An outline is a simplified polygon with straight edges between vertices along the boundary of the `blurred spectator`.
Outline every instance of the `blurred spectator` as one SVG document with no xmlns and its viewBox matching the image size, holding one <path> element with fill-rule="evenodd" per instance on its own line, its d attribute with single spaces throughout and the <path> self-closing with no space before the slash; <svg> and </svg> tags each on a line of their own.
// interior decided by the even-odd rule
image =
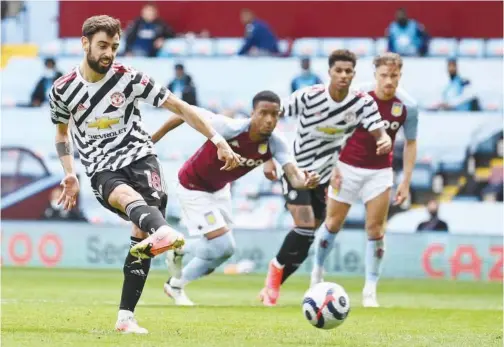
<svg viewBox="0 0 504 347">
<path fill-rule="evenodd" d="M 294 92 L 299 89 L 317 84 L 321 84 L 322 82 L 318 75 L 314 74 L 310 69 L 310 58 L 302 58 L 301 61 L 301 73 L 291 81 L 291 91 Z"/>
<path fill-rule="evenodd" d="M 278 39 L 267 23 L 259 19 L 257 19 L 252 11 L 248 9 L 242 9 L 240 15 L 241 21 L 245 26 L 245 41 L 243 46 L 238 53 L 240 55 L 275 55 L 279 54 Z"/>
<path fill-rule="evenodd" d="M 44 212 L 44 219 L 49 220 L 58 221 L 56 220 L 65 221 L 78 221 L 87 222 L 87 220 L 77 206 L 68 211 L 64 209 L 62 203 L 60 206 L 58 203 L 59 198 L 62 192 L 62 189 L 58 187 L 51 192 L 50 197 L 49 205 Z"/>
<path fill-rule="evenodd" d="M 417 228 L 417 232 L 428 231 L 444 231 L 448 232 L 448 226 L 446 222 L 438 218 L 438 214 L 439 206 L 438 202 L 435 200 L 430 200 L 427 205 L 427 210 L 430 215 L 430 219 L 426 221 L 419 224 Z"/>
<path fill-rule="evenodd" d="M 443 110 L 468 111 L 480 111 L 481 109 L 479 100 L 474 91 L 469 80 L 464 78 L 460 77 L 458 73 L 457 62 L 455 58 L 448 59 L 448 72 L 450 81 L 443 91 L 443 101 L 434 107 L 434 109 Z"/>
<path fill-rule="evenodd" d="M 147 4 L 142 9 L 141 16 L 131 23 L 126 30 L 126 55 L 155 57 L 162 46 L 163 46 L 165 39 L 175 37 L 174 32 L 170 26 L 161 19 L 158 16 L 157 8 L 151 4 Z"/>
<path fill-rule="evenodd" d="M 1 1 L 1 18 L 2 20 L 8 17 L 13 17 L 17 16 L 20 12 L 25 10 L 25 6 L 24 1 Z"/>
<path fill-rule="evenodd" d="M 56 69 L 56 61 L 52 58 L 46 58 L 44 62 L 45 67 L 43 75 L 39 80 L 36 85 L 32 93 L 31 98 L 31 107 L 38 107 L 42 105 L 47 99 L 47 94 L 55 80 L 56 80 L 62 76 L 62 73 Z"/>
<path fill-rule="evenodd" d="M 168 89 L 177 96 L 189 104 L 197 106 L 197 102 L 196 89 L 191 76 L 185 73 L 184 66 L 181 64 L 175 64 L 175 78 L 168 84 Z"/>
<path fill-rule="evenodd" d="M 7 17 L 8 9 L 10 1 L 1 1 L 1 8 L 0 12 L 1 20 L 2 20 Z"/>
<path fill-rule="evenodd" d="M 482 199 L 485 201 L 503 201 L 503 188 L 504 190 L 503 181 L 503 167 L 494 167 L 492 171 L 488 181 L 488 185 L 482 190 Z"/>
<path fill-rule="evenodd" d="M 394 52 L 404 56 L 425 56 L 428 48 L 429 37 L 423 25 L 412 19 L 409 19 L 405 9 L 401 8 L 396 11 L 396 20 L 390 24 L 386 31 L 386 35 L 388 38 L 388 49 L 390 52 Z"/>
</svg>

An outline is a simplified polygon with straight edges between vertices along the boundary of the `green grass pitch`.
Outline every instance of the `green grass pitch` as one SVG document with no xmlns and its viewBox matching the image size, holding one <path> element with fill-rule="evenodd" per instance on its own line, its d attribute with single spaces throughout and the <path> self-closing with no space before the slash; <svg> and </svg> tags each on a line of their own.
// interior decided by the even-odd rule
<svg viewBox="0 0 504 347">
<path fill-rule="evenodd" d="M 326 278 L 344 286 L 350 295 L 352 310 L 346 322 L 337 329 L 325 331 L 314 328 L 305 321 L 300 304 L 308 283 L 308 277 L 295 276 L 284 286 L 278 308 L 262 308 L 256 298 L 263 281 L 263 276 L 255 275 L 228 276 L 217 273 L 187 286 L 188 295 L 201 306 L 184 308 L 174 306 L 161 290 L 167 274 L 157 269 L 151 273 L 136 313 L 139 324 L 149 329 L 149 335 L 140 336 L 122 335 L 113 331 L 122 281 L 122 270 L 77 270 L 2 268 L 2 346 L 122 346 L 192 346 L 246 346 L 272 347 L 277 346 L 367 346 L 442 346 L 471 347 L 502 346 L 502 288 L 502 284 L 421 280 L 382 280 L 379 286 L 379 301 L 383 307 L 376 309 L 363 309 L 360 304 L 361 278 Z"/>
</svg>

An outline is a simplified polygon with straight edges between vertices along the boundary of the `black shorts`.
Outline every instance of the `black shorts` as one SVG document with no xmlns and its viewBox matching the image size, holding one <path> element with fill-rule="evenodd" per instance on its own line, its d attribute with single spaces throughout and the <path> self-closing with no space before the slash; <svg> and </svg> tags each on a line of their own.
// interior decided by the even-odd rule
<svg viewBox="0 0 504 347">
<path fill-rule="evenodd" d="M 307 190 L 298 190 L 294 189 L 284 174 L 282 177 L 282 184 L 284 197 L 286 201 L 286 204 L 295 205 L 310 205 L 313 210 L 315 218 L 319 220 L 324 220 L 326 215 L 326 200 L 328 183 L 322 184 L 313 189 Z"/>
<path fill-rule="evenodd" d="M 112 191 L 121 184 L 125 184 L 131 187 L 140 194 L 149 206 L 157 207 L 165 217 L 167 202 L 167 196 L 159 162 L 155 155 L 148 155 L 122 168 L 115 171 L 101 171 L 96 173 L 91 179 L 91 186 L 99 202 L 106 208 L 128 221 L 130 219 L 121 211 L 113 207 L 108 203 L 108 199 Z"/>
</svg>

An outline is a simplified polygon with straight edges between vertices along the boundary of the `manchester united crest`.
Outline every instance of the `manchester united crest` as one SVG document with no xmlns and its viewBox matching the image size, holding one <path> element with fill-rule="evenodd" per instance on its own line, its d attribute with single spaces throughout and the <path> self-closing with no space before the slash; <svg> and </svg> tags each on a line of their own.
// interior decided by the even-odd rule
<svg viewBox="0 0 504 347">
<path fill-rule="evenodd" d="M 356 118 L 357 118 L 355 113 L 353 112 L 348 112 L 344 115 L 344 119 L 346 123 L 351 123 L 355 122 Z"/>
<path fill-rule="evenodd" d="M 110 103 L 115 107 L 121 107 L 125 102 L 125 95 L 121 92 L 114 92 L 110 97 Z"/>
<path fill-rule="evenodd" d="M 403 104 L 399 102 L 394 102 L 391 109 L 391 115 L 395 117 L 399 117 L 402 115 L 403 111 Z"/>
</svg>

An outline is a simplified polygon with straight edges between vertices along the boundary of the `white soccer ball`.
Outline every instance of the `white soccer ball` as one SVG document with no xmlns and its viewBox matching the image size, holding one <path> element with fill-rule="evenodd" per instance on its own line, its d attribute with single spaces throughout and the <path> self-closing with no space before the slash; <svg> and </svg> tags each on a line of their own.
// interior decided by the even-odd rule
<svg viewBox="0 0 504 347">
<path fill-rule="evenodd" d="M 337 327 L 343 323 L 348 315 L 350 310 L 350 301 L 348 296 L 343 287 L 337 284 L 328 282 L 324 282 L 316 284 L 305 293 L 302 306 L 303 313 L 309 323 L 318 328 L 325 329 L 332 329 Z"/>
</svg>

